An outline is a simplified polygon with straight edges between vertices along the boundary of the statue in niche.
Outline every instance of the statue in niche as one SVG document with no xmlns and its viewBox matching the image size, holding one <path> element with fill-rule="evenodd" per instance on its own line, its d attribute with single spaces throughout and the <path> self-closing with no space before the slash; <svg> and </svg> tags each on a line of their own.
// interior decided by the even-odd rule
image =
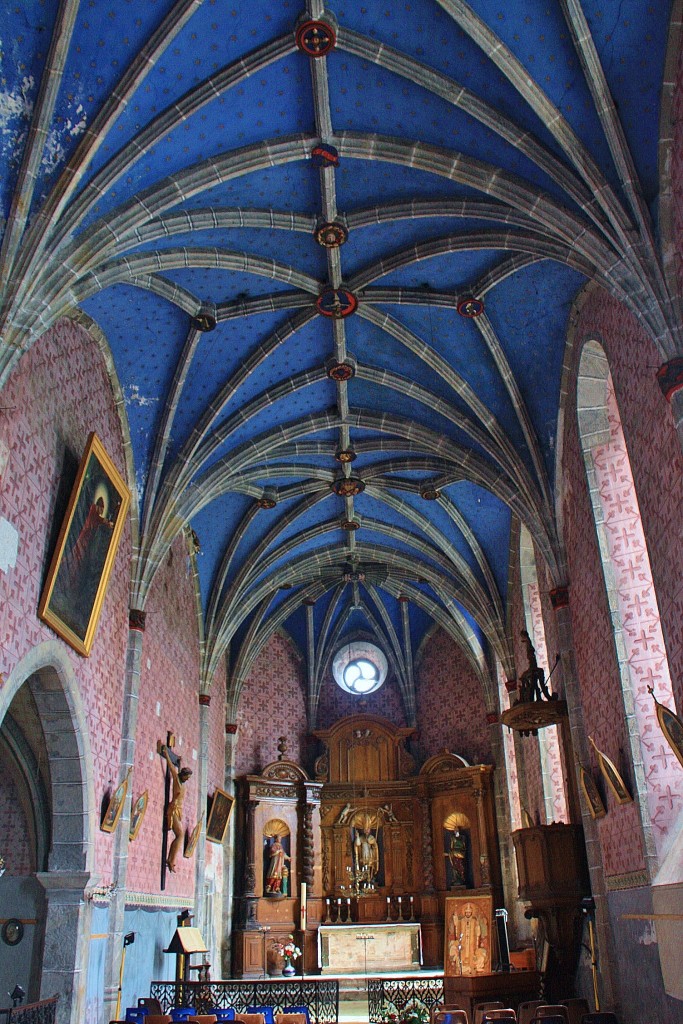
<svg viewBox="0 0 683 1024">
<path fill-rule="evenodd" d="M 468 830 L 457 828 L 452 830 L 444 829 L 444 855 L 446 859 L 446 880 L 448 888 L 470 887 L 469 882 L 470 877 L 469 858 L 470 844 Z"/>
<path fill-rule="evenodd" d="M 556 699 L 555 695 L 551 696 L 545 681 L 545 672 L 537 663 L 535 649 L 527 630 L 523 629 L 520 634 L 526 645 L 528 662 L 528 667 L 520 677 L 519 690 L 519 703 L 527 702 Z"/>
<path fill-rule="evenodd" d="M 286 863 L 290 858 L 283 845 L 284 836 L 274 835 L 267 849 L 269 859 L 266 874 L 264 890 L 266 896 L 282 896 L 287 894 L 289 870 Z"/>
<path fill-rule="evenodd" d="M 373 881 L 379 869 L 379 851 L 376 837 L 370 829 L 359 828 L 355 830 L 354 845 L 354 858 L 356 874 L 369 881 Z"/>
</svg>

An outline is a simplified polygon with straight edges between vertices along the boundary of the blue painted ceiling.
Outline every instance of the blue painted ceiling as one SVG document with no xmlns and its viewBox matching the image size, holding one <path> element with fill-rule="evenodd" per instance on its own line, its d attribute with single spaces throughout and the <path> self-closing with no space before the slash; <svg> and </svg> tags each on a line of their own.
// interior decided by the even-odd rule
<svg viewBox="0 0 683 1024">
<path fill-rule="evenodd" d="M 491 652 L 510 667 L 505 608 L 511 521 L 524 521 L 556 575 L 562 562 L 553 511 L 558 406 L 569 313 L 578 290 L 592 277 L 631 306 L 654 337 L 669 330 L 652 242 L 658 189 L 657 139 L 670 4 L 663 1 L 413 0 L 294 4 L 288 0 L 83 0 L 58 6 L 56 0 L 2 1 L 0 142 L 2 146 L 4 369 L 12 370 L 17 338 L 34 340 L 60 316 L 79 306 L 99 325 L 111 350 L 132 440 L 141 554 L 132 584 L 136 600 L 143 605 L 155 567 L 180 529 L 193 528 L 201 548 L 197 560 L 205 621 L 207 678 L 229 644 L 234 670 L 243 673 L 274 627 L 287 629 L 305 653 L 308 629 L 323 652 L 363 621 L 410 683 L 406 660 L 436 623 L 451 631 L 481 673 Z M 348 317 L 321 315 L 315 303 L 324 286 L 358 304 Z M 314 233 L 325 221 L 334 225 L 342 244 L 326 248 Z M 356 476 L 361 494 L 338 497 L 332 485 Z M 338 449 L 355 449 L 356 461 L 344 465 L 334 457 Z M 348 367 L 349 381 L 329 377 L 332 362 Z M 466 297 L 478 300 L 477 317 L 462 315 Z"/>
</svg>

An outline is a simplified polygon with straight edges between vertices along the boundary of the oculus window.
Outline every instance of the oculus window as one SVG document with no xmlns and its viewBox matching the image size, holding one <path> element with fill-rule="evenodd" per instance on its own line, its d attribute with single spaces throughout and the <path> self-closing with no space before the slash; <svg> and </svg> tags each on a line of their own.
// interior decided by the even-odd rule
<svg viewBox="0 0 683 1024">
<path fill-rule="evenodd" d="M 376 645 L 363 641 L 356 641 L 345 645 L 337 651 L 332 664 L 332 673 L 337 684 L 345 691 L 354 695 L 363 696 L 374 692 L 380 688 L 386 679 L 388 668 L 388 662 L 383 652 Z"/>
</svg>

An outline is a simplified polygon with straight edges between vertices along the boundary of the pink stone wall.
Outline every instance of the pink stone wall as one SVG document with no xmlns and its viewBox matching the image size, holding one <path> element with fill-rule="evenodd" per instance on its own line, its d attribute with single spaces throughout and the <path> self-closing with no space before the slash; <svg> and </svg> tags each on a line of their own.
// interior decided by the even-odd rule
<svg viewBox="0 0 683 1024">
<path fill-rule="evenodd" d="M 427 641 L 422 650 L 416 674 L 418 739 L 420 759 L 424 760 L 446 749 L 462 756 L 471 764 L 492 763 L 490 728 L 486 721 L 486 709 L 482 687 L 470 663 L 461 649 L 443 630 L 439 629 Z"/>
<path fill-rule="evenodd" d="M 93 783 L 98 805 L 107 790 L 112 791 L 119 783 L 120 722 L 128 625 L 128 600 L 130 553 L 130 525 L 126 524 L 114 565 L 91 655 L 83 659 L 36 618 L 43 578 L 52 554 L 48 539 L 53 533 L 54 508 L 66 449 L 79 461 L 90 431 L 95 429 L 120 472 L 126 476 L 121 429 L 114 403 L 112 390 L 99 349 L 83 328 L 63 319 L 24 355 L 4 390 L 0 407 L 0 440 L 9 448 L 9 462 L 0 482 L 0 513 L 19 533 L 19 553 L 16 566 L 0 574 L 0 672 L 6 677 L 35 646 L 46 641 L 58 641 L 72 665 L 84 705 L 93 757 Z M 105 885 L 111 876 L 112 836 L 98 831 L 96 837 L 94 870 Z"/>
<path fill-rule="evenodd" d="M 287 736 L 287 759 L 307 765 L 309 759 L 306 740 L 307 730 L 305 702 L 305 668 L 297 653 L 292 641 L 279 634 L 275 634 L 255 661 L 249 676 L 243 686 L 238 705 L 237 722 L 238 728 L 235 767 L 235 776 L 259 772 L 278 757 L 278 737 Z"/>
<path fill-rule="evenodd" d="M 610 617 L 579 439 L 576 411 L 576 376 L 582 342 L 596 337 L 607 352 L 638 497 L 658 600 L 677 706 L 681 707 L 683 679 L 681 632 L 683 617 L 683 600 L 680 567 L 680 511 L 683 506 L 683 468 L 679 442 L 675 433 L 670 408 L 664 400 L 653 376 L 659 359 L 653 345 L 643 335 L 633 318 L 603 292 L 592 293 L 580 312 L 574 357 L 574 372 L 567 400 L 562 456 L 564 528 L 570 583 L 570 603 L 577 668 L 587 732 L 600 748 L 618 760 L 629 747 Z M 644 864 L 642 838 L 636 804 L 617 805 L 610 794 L 606 795 L 609 814 L 597 823 L 606 875 L 610 876 L 642 870 Z M 591 766 L 597 779 L 598 770 L 593 758 Z"/>
<path fill-rule="evenodd" d="M 134 773 L 132 779 L 134 800 L 143 790 L 148 790 L 148 805 L 138 838 L 129 846 L 128 886 L 132 891 L 158 892 L 160 884 L 165 765 L 157 752 L 157 741 L 165 742 L 169 731 L 175 736 L 175 749 L 183 765 L 191 768 L 194 774 L 185 785 L 183 816 L 186 831 L 191 831 L 202 812 L 198 804 L 199 696 L 199 641 L 192 569 L 184 535 L 176 540 L 158 570 L 151 588 L 146 607 L 146 625 L 143 642 Z M 194 860 L 179 856 L 175 875 L 167 872 L 166 891 L 171 895 L 192 895 L 194 888 Z"/>
</svg>

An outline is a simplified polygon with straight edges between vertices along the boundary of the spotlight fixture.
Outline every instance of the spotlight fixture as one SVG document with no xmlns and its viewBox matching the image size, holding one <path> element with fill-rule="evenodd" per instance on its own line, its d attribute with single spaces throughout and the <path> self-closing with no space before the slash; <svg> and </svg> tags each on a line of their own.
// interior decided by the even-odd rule
<svg viewBox="0 0 683 1024">
<path fill-rule="evenodd" d="M 347 477 L 341 476 L 332 483 L 331 488 L 338 496 L 345 497 L 354 497 L 361 493 L 365 488 L 365 483 L 358 477 L 351 476 Z"/>
<path fill-rule="evenodd" d="M 440 497 L 441 491 L 432 484 L 426 483 L 420 489 L 420 496 L 423 500 L 427 500 L 431 501 L 436 500 Z"/>
<path fill-rule="evenodd" d="M 341 521 L 341 527 L 343 531 L 351 532 L 355 531 L 359 529 L 361 525 L 359 521 L 355 519 L 345 519 Z"/>
<path fill-rule="evenodd" d="M 349 447 L 344 449 L 337 449 L 334 456 L 337 461 L 343 464 L 350 464 L 357 458 L 357 454 L 353 448 Z"/>
</svg>

